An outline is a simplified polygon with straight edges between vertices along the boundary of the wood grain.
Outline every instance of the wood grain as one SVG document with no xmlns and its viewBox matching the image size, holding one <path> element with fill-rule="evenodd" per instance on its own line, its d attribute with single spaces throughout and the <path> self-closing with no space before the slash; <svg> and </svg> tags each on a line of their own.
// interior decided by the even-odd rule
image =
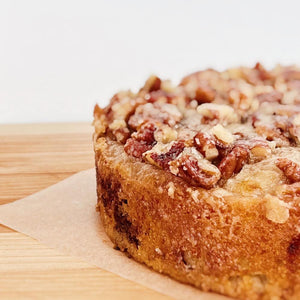
<svg viewBox="0 0 300 300">
<path fill-rule="evenodd" d="M 0 299 L 122 299 L 171 299 L 168 297 L 111 273 L 92 266 L 76 258 L 64 255 L 54 250 L 42 245 L 34 239 L 0 225 Z M 94 162 L 91 139 L 92 127 L 86 123 L 55 123 L 53 124 L 30 124 L 0 125 L 0 204 L 8 203 L 29 195 L 55 183 L 79 171 L 93 167 Z"/>
</svg>

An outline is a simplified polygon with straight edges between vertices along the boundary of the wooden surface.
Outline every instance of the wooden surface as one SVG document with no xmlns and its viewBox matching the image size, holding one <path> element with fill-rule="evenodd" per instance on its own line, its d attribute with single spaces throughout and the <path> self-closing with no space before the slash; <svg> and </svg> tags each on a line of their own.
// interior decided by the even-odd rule
<svg viewBox="0 0 300 300">
<path fill-rule="evenodd" d="M 0 299 L 155 299 L 171 299 L 168 297 L 111 273 L 92 266 L 76 258 L 64 255 L 41 244 L 29 237 L 0 225 Z M 93 153 L 91 140 L 92 128 L 88 123 L 55 123 L 53 124 L 15 125 L 0 125 L 0 204 L 8 203 L 29 195 L 55 183 L 79 171 L 93 167 L 94 163 Z"/>
</svg>

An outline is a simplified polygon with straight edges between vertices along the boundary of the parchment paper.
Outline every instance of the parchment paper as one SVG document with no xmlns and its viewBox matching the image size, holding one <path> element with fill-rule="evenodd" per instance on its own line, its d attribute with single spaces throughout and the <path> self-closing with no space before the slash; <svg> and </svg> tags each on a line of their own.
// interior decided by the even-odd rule
<svg viewBox="0 0 300 300">
<path fill-rule="evenodd" d="M 34 238 L 46 245 L 71 255 L 76 256 L 92 264 L 153 289 L 162 293 L 178 299 L 219 300 L 229 299 L 215 294 L 202 292 L 190 286 L 182 284 L 165 276 L 155 272 L 129 258 L 119 251 L 114 250 L 111 242 L 105 233 L 100 221 L 99 214 L 95 212 L 96 196 L 95 170 L 91 169 L 76 174 L 48 188 L 30 196 L 12 203 L 0 206 L 0 223 Z"/>
</svg>

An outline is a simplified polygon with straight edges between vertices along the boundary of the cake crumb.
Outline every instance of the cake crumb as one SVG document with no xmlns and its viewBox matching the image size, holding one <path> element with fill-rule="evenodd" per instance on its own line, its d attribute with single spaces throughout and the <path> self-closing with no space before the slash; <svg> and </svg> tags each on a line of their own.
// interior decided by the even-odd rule
<svg viewBox="0 0 300 300">
<path fill-rule="evenodd" d="M 155 252 L 160 255 L 163 255 L 163 253 L 159 247 L 157 247 L 156 249 L 155 247 Z"/>
<path fill-rule="evenodd" d="M 168 186 L 168 195 L 172 198 L 174 199 L 174 195 L 175 187 L 173 182 L 169 182 L 167 186 Z"/>
<path fill-rule="evenodd" d="M 190 188 L 187 189 L 187 190 L 190 194 L 193 200 L 197 203 L 199 202 L 198 195 L 199 197 L 199 192 L 198 190 L 194 190 Z"/>
<path fill-rule="evenodd" d="M 272 196 L 269 194 L 267 194 L 264 199 L 265 199 L 266 215 L 267 219 L 275 223 L 279 223 L 280 224 L 284 223 L 288 220 L 289 216 L 289 211 L 288 204 L 278 198 L 279 197 Z"/>
</svg>

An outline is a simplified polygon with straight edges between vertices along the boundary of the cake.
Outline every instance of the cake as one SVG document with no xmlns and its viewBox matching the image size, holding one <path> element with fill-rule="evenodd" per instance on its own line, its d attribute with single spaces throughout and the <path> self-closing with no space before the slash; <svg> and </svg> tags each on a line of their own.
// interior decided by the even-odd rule
<svg viewBox="0 0 300 300">
<path fill-rule="evenodd" d="M 170 81 L 152 75 L 137 93 L 123 91 L 115 94 L 105 108 L 94 107 L 94 145 L 97 182 L 98 208 L 105 231 L 117 248 L 136 260 L 181 282 L 193 285 L 204 291 L 210 291 L 240 299 L 300 299 L 300 104 L 300 69 L 294 66 L 277 66 L 269 71 L 258 62 L 253 68 L 247 67 L 232 68 L 221 72 L 211 69 L 200 71 L 184 77 L 178 85 L 172 85 Z"/>
</svg>

